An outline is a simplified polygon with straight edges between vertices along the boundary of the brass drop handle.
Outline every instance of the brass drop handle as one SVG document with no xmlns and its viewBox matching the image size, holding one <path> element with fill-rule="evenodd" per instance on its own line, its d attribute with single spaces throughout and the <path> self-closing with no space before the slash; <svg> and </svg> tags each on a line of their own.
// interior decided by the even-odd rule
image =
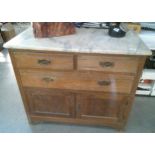
<svg viewBox="0 0 155 155">
<path fill-rule="evenodd" d="M 114 62 L 110 62 L 106 61 L 108 62 L 101 62 L 103 61 L 99 62 L 99 65 L 102 67 L 113 67 L 114 66 Z"/>
<path fill-rule="evenodd" d="M 42 80 L 48 83 L 49 82 L 53 82 L 54 80 L 54 78 L 52 77 L 43 77 Z"/>
<path fill-rule="evenodd" d="M 39 59 L 38 62 L 38 64 L 45 65 L 47 65 L 51 63 L 51 60 L 41 59 Z"/>
<path fill-rule="evenodd" d="M 107 80 L 103 80 L 96 82 L 99 84 L 97 85 L 103 86 L 107 86 L 111 84 L 111 82 Z"/>
</svg>

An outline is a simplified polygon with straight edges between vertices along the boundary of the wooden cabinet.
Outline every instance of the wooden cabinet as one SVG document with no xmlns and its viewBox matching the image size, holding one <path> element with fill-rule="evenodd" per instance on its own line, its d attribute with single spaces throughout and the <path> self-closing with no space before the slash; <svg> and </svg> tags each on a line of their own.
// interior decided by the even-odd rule
<svg viewBox="0 0 155 155">
<path fill-rule="evenodd" d="M 127 121 L 134 97 L 135 93 L 145 60 L 145 56 L 133 56 L 111 55 L 101 54 L 103 55 L 94 54 L 70 53 L 61 52 L 60 54 L 50 51 L 38 51 L 24 50 L 10 50 L 10 54 L 18 84 L 21 92 L 24 104 L 29 120 L 33 122 L 38 121 L 46 121 L 70 123 L 81 124 L 104 125 L 120 129 L 124 127 Z"/>
</svg>

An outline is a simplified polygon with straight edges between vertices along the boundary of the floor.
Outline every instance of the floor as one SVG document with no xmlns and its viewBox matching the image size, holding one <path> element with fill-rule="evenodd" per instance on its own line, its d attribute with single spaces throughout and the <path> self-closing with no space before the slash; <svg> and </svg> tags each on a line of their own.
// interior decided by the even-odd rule
<svg viewBox="0 0 155 155">
<path fill-rule="evenodd" d="M 112 129 L 107 127 L 87 126 L 71 125 L 52 123 L 29 124 L 25 113 L 20 94 L 18 89 L 13 70 L 9 55 L 7 50 L 3 50 L 0 54 L 0 132 L 9 132 L 13 133 L 16 132 L 32 133 L 30 132 L 40 133 L 55 132 L 53 133 L 59 132 L 68 133 L 72 132 L 73 133 L 80 133 L 78 132 L 85 133 L 107 133 L 118 132 L 114 129 Z M 124 132 L 130 133 L 137 132 L 155 132 L 155 97 L 143 97 L 137 96 L 135 100 L 134 105 Z"/>
</svg>

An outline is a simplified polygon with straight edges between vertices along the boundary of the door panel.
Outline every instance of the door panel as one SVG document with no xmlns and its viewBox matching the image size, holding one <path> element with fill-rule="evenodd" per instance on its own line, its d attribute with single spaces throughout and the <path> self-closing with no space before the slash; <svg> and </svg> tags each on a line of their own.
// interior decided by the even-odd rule
<svg viewBox="0 0 155 155">
<path fill-rule="evenodd" d="M 70 93 L 68 93 L 61 91 L 46 89 L 25 88 L 26 94 L 28 99 L 28 103 L 30 108 L 31 113 L 34 114 L 44 115 L 48 115 L 56 117 L 74 117 L 75 115 L 75 108 L 74 103 L 75 105 L 74 96 L 74 95 Z"/>
<path fill-rule="evenodd" d="M 128 102 L 127 97 L 115 94 L 111 94 L 107 95 L 103 94 L 91 94 L 93 93 L 85 95 L 80 94 L 76 96 L 78 97 L 76 98 L 77 102 L 77 117 L 84 119 L 97 119 L 95 120 L 102 119 L 107 119 L 117 121 L 121 120 L 122 118 L 123 113 L 124 105 Z"/>
</svg>

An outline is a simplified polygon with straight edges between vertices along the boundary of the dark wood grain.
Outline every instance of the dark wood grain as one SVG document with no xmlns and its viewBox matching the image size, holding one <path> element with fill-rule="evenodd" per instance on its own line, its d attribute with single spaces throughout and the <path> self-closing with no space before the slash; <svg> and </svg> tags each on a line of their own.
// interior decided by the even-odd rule
<svg viewBox="0 0 155 155">
<path fill-rule="evenodd" d="M 74 34 L 75 32 L 75 28 L 73 23 L 69 22 L 34 22 L 33 24 L 33 28 L 34 36 L 38 38 L 49 37 L 60 36 Z"/>
</svg>

